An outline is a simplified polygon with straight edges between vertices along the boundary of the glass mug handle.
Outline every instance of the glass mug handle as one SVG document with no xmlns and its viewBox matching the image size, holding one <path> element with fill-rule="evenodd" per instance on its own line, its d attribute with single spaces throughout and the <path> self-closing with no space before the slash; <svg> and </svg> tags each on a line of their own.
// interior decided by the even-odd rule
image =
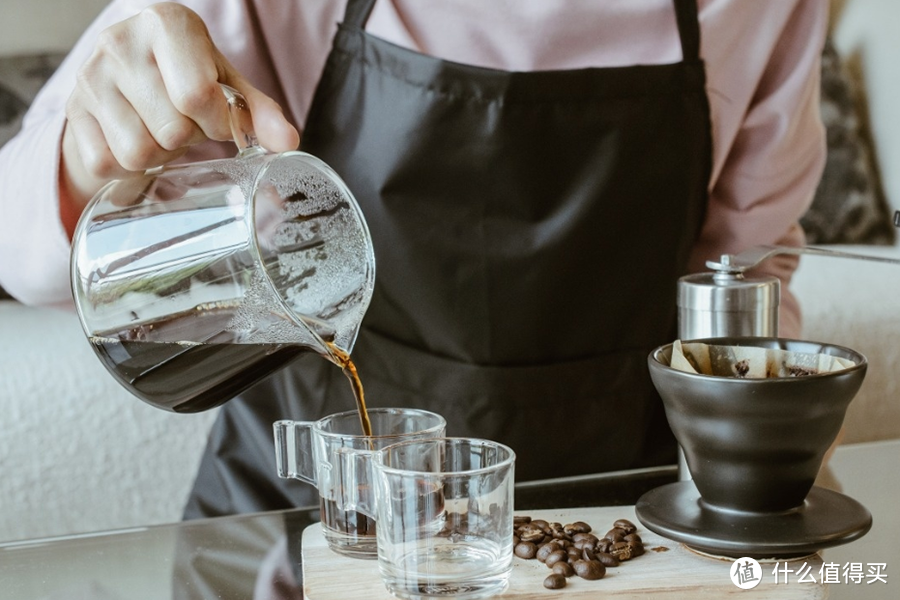
<svg viewBox="0 0 900 600">
<path fill-rule="evenodd" d="M 314 422 L 304 421 L 278 420 L 273 425 L 274 430 L 276 465 L 277 476 L 286 479 L 299 479 L 315 485 L 317 483 L 314 452 L 312 440 Z"/>
<path fill-rule="evenodd" d="M 344 447 L 339 449 L 337 456 L 338 480 L 340 485 L 335 498 L 340 509 L 344 511 L 355 511 L 376 520 L 376 501 L 378 478 L 376 464 L 380 454 L 379 450 Z"/>
</svg>

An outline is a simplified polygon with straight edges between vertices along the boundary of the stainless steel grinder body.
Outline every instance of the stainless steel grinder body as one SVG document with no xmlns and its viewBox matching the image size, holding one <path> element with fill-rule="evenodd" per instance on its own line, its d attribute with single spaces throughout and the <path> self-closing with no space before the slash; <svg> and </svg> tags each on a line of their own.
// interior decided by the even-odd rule
<svg viewBox="0 0 900 600">
<path fill-rule="evenodd" d="M 677 296 L 678 316 L 678 336 L 683 340 L 716 337 L 760 336 L 773 337 L 777 335 L 780 298 L 780 280 L 775 277 L 746 278 L 741 274 L 712 272 L 689 275 L 679 279 Z"/>
</svg>

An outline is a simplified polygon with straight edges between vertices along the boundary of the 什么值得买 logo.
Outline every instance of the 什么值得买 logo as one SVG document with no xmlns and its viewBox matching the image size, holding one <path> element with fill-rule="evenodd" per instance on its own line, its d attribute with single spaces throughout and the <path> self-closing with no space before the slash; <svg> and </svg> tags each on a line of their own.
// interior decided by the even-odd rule
<svg viewBox="0 0 900 600">
<path fill-rule="evenodd" d="M 742 589 L 750 589 L 756 587 L 760 582 L 762 578 L 762 568 L 757 560 L 745 556 L 734 561 L 730 569 L 730 577 L 735 586 Z"/>
</svg>

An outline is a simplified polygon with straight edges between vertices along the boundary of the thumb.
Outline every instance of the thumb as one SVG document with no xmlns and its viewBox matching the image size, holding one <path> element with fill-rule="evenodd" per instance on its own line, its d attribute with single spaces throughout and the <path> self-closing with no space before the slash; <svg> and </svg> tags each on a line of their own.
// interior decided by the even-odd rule
<svg viewBox="0 0 900 600">
<path fill-rule="evenodd" d="M 226 63 L 225 73 L 220 77 L 220 81 L 236 89 L 245 97 L 249 109 L 253 132 L 256 136 L 261 147 L 274 152 L 282 152 L 296 149 L 299 145 L 299 132 L 286 118 L 280 105 L 271 98 L 253 86 L 236 71 Z"/>
<path fill-rule="evenodd" d="M 246 90 L 245 96 L 249 105 L 254 129 L 260 145 L 268 150 L 275 152 L 282 152 L 296 149 L 299 145 L 300 137 L 298 131 L 286 118 L 281 107 L 272 99 L 252 86 Z"/>
</svg>

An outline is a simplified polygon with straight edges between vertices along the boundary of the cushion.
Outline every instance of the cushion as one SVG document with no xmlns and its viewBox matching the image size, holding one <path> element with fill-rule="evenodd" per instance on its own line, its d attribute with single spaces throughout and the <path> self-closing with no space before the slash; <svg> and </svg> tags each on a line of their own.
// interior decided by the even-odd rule
<svg viewBox="0 0 900 600">
<path fill-rule="evenodd" d="M 809 244 L 864 244 L 889 245 L 894 243 L 895 235 L 891 211 L 881 185 L 870 136 L 866 132 L 865 114 L 861 110 L 861 91 L 829 38 L 826 42 L 822 56 L 821 101 L 821 115 L 827 131 L 827 155 L 825 169 L 811 206 L 801 220 Z"/>
</svg>

